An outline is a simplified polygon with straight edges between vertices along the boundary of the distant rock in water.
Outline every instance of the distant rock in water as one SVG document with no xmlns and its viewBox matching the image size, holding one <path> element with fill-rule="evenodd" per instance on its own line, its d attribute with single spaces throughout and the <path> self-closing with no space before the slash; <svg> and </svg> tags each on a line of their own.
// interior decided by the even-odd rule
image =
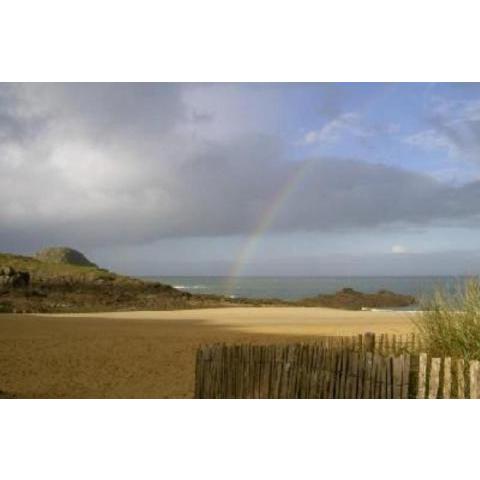
<svg viewBox="0 0 480 480">
<path fill-rule="evenodd" d="M 66 264 L 98 268 L 98 266 L 90 261 L 80 252 L 68 247 L 50 247 L 38 251 L 34 256 L 38 260 L 44 262 L 62 264 Z"/>
<path fill-rule="evenodd" d="M 301 301 L 302 304 L 309 306 L 319 306 L 352 310 L 359 310 L 363 308 L 394 308 L 405 307 L 415 304 L 415 298 L 410 295 L 399 294 L 386 290 L 380 290 L 375 293 L 363 293 L 350 288 L 345 288 L 333 294 L 321 294 L 316 297 L 308 298 Z"/>
</svg>

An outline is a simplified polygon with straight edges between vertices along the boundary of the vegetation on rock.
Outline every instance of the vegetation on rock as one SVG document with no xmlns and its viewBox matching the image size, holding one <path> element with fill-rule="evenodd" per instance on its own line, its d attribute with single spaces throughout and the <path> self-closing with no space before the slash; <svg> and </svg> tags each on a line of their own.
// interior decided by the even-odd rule
<svg viewBox="0 0 480 480">
<path fill-rule="evenodd" d="M 31 257 L 18 255 L 0 254 L 0 268 L 5 267 L 17 271 L 29 272 L 30 276 L 30 286 L 23 288 L 13 288 L 7 285 L 0 286 L 0 312 L 23 312 L 27 313 L 40 312 L 46 313 L 55 312 L 82 312 L 128 310 L 156 310 L 179 309 L 224 306 L 227 302 L 216 296 L 195 296 L 187 292 L 182 292 L 170 286 L 155 282 L 147 282 L 136 278 L 116 274 L 96 267 L 44 261 Z"/>
<path fill-rule="evenodd" d="M 414 304 L 416 299 L 412 296 L 399 294 L 386 290 L 381 290 L 375 293 L 365 293 L 357 291 L 351 288 L 344 288 L 333 294 L 321 294 L 315 297 L 303 299 L 300 303 L 306 306 L 319 306 L 333 308 L 341 308 L 351 310 L 359 310 L 363 308 L 395 308 L 406 307 Z"/>
<path fill-rule="evenodd" d="M 97 268 L 97 265 L 88 260 L 85 255 L 78 251 L 68 247 L 50 247 L 38 251 L 35 255 L 35 258 L 43 262 L 75 265 L 80 266 Z"/>
</svg>

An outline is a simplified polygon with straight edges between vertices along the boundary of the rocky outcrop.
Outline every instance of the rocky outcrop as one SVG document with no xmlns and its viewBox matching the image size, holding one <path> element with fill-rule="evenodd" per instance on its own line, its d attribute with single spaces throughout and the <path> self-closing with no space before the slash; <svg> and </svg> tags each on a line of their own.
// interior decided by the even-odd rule
<svg viewBox="0 0 480 480">
<path fill-rule="evenodd" d="M 333 294 L 321 294 L 315 297 L 304 299 L 300 303 L 307 306 L 319 306 L 352 310 L 368 309 L 373 308 L 398 308 L 405 307 L 415 304 L 415 298 L 410 295 L 399 294 L 386 290 L 380 290 L 375 293 L 365 293 L 357 291 L 351 288 L 345 288 Z"/>
<path fill-rule="evenodd" d="M 29 272 L 16 271 L 13 267 L 8 266 L 6 267 L 0 268 L 0 287 L 24 288 L 29 286 L 30 282 L 30 276 Z"/>
<path fill-rule="evenodd" d="M 85 255 L 78 251 L 68 247 L 50 247 L 38 251 L 35 255 L 34 258 L 43 262 L 62 264 L 67 264 L 79 266 L 91 267 L 98 268 L 97 265 L 88 260 Z"/>
</svg>

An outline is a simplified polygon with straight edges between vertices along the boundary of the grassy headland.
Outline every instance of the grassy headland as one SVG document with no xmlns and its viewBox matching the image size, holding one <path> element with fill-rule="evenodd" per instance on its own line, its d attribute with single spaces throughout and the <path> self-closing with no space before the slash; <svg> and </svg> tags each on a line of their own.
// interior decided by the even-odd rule
<svg viewBox="0 0 480 480">
<path fill-rule="evenodd" d="M 42 313 L 115 311 L 128 310 L 163 310 L 243 306 L 295 306 L 339 308 L 353 310 L 359 310 L 363 308 L 387 308 L 408 306 L 416 300 L 412 297 L 383 291 L 372 294 L 366 294 L 346 288 L 332 295 L 325 295 L 293 301 L 270 298 L 253 299 L 249 298 L 230 298 L 225 296 L 209 294 L 193 294 L 178 290 L 169 285 L 117 274 L 98 267 L 80 253 L 67 248 L 54 248 L 41 251 L 37 258 L 29 256 L 0 253 L 0 267 L 10 267 L 19 272 L 28 272 L 31 280 L 27 288 L 8 288 L 0 283 L 0 312 Z"/>
<path fill-rule="evenodd" d="M 162 310 L 222 306 L 228 302 L 220 297 L 194 295 L 157 282 L 149 282 L 115 273 L 93 266 L 85 266 L 49 261 L 42 261 L 32 257 L 1 253 L 0 258 L 0 266 L 8 266 L 18 271 L 24 271 L 30 274 L 31 282 L 28 288 L 17 289 L 0 287 L 0 312 L 22 312 L 26 313 L 111 311 L 116 310 Z"/>
</svg>

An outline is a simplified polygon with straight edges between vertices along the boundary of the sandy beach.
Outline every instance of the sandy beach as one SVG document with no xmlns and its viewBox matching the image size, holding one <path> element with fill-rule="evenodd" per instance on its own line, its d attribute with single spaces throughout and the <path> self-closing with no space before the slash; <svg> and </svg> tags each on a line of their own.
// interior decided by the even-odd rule
<svg viewBox="0 0 480 480">
<path fill-rule="evenodd" d="M 396 311 L 347 311 L 322 308 L 282 307 L 239 308 L 193 310 L 53 315 L 0 315 L 0 391 L 19 397 L 30 398 L 191 398 L 193 393 L 195 351 L 200 344 L 221 342 L 232 343 L 248 342 L 255 343 L 313 342 L 319 335 L 350 335 L 369 331 L 400 334 L 412 331 L 412 313 Z"/>
<path fill-rule="evenodd" d="M 179 322 L 194 321 L 210 326 L 220 327 L 224 329 L 251 333 L 301 335 L 349 335 L 370 331 L 401 334 L 411 331 L 411 312 L 397 311 L 352 311 L 315 307 L 264 307 L 236 308 L 225 308 L 169 311 L 112 312 L 88 314 L 69 314 L 47 315 L 51 317 L 76 318 L 94 318 L 126 320 L 167 321 Z"/>
</svg>

